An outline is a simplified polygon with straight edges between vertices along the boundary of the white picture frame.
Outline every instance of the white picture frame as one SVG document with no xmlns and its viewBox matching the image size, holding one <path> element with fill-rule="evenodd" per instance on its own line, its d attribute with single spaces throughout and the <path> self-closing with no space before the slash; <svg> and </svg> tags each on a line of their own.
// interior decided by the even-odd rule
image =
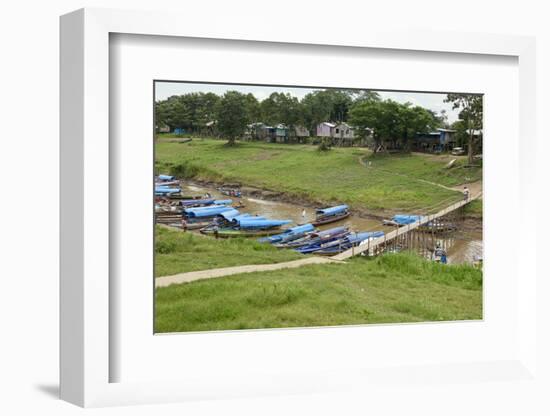
<svg viewBox="0 0 550 416">
<path fill-rule="evenodd" d="M 267 25 L 244 36 L 233 32 L 234 22 L 205 28 L 200 21 L 186 20 L 186 26 L 178 24 L 184 17 L 168 13 L 133 12 L 98 9 L 83 9 L 61 17 L 61 293 L 61 398 L 81 406 L 98 406 L 192 400 L 202 398 L 237 397 L 276 394 L 319 393 L 389 383 L 411 383 L 410 369 L 375 368 L 370 366 L 368 372 L 346 367 L 334 369 L 325 378 L 314 372 L 298 374 L 283 368 L 280 374 L 235 382 L 235 374 L 224 373 L 214 377 L 196 377 L 175 381 L 112 382 L 111 366 L 120 359 L 110 346 L 114 336 L 110 313 L 114 308 L 109 277 L 115 260 L 110 257 L 110 173 L 114 168 L 109 156 L 109 47 L 109 34 L 124 34 L 271 42 L 290 44 L 437 52 L 443 54 L 467 54 L 500 55 L 518 58 L 519 72 L 519 139 L 535 136 L 535 44 L 533 38 L 512 36 L 463 33 L 408 33 L 399 28 L 357 30 L 352 26 L 332 34 L 320 29 L 303 32 L 297 27 L 280 32 Z M 516 305 L 517 347 L 514 354 L 495 362 L 484 359 L 467 363 L 442 362 L 438 365 L 419 362 L 413 378 L 429 384 L 433 379 L 477 383 L 487 379 L 513 381 L 536 380 L 536 284 L 537 274 L 531 241 L 536 241 L 535 228 L 527 226 L 529 215 L 522 215 L 518 225 L 524 229 L 517 241 L 518 262 L 523 273 L 518 287 Z M 519 182 L 519 213 L 527 214 L 536 204 L 534 185 L 529 179 L 534 173 L 536 152 L 524 150 L 518 146 Z M 335 332 L 325 332 L 325 337 L 337 337 Z"/>
</svg>

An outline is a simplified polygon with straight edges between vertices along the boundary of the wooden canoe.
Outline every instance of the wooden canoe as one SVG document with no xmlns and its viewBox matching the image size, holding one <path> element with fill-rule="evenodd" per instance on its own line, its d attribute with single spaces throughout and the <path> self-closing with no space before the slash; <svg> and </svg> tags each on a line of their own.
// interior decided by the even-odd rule
<svg viewBox="0 0 550 416">
<path fill-rule="evenodd" d="M 345 212 L 345 213 L 338 215 L 329 216 L 325 217 L 318 217 L 313 223 L 312 221 L 312 225 L 317 226 L 318 226 L 331 223 L 342 220 L 350 216 L 350 212 Z"/>
</svg>

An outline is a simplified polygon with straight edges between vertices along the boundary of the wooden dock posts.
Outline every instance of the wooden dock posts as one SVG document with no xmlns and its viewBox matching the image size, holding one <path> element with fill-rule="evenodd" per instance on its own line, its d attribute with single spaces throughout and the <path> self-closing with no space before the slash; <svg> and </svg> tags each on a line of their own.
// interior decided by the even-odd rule
<svg viewBox="0 0 550 416">
<path fill-rule="evenodd" d="M 411 231 L 416 230 L 420 227 L 427 224 L 432 224 L 428 238 L 431 239 L 431 245 L 435 248 L 435 220 L 464 207 L 466 205 L 481 196 L 481 193 L 474 197 L 464 200 L 455 203 L 434 214 L 421 217 L 418 221 L 385 234 L 381 237 L 372 240 L 365 246 L 357 246 L 331 257 L 336 260 L 344 260 L 353 256 L 358 255 L 366 251 L 369 253 L 371 248 L 375 250 L 380 246 L 387 247 L 387 242 L 392 242 L 395 249 L 401 237 L 402 242 L 406 234 L 410 233 Z M 423 242 L 422 246 L 427 250 L 426 241 L 426 233 L 422 233 Z"/>
</svg>

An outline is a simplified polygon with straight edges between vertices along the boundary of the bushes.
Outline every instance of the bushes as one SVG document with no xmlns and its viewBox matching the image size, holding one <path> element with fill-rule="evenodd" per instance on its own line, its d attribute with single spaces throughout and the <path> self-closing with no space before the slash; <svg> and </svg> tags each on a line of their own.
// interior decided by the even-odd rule
<svg viewBox="0 0 550 416">
<path fill-rule="evenodd" d="M 192 178 L 198 175 L 200 171 L 199 167 L 188 162 L 184 162 L 170 167 L 170 174 L 179 178 Z"/>
<path fill-rule="evenodd" d="M 331 150 L 332 145 L 331 141 L 326 139 L 322 139 L 318 145 L 318 147 L 317 147 L 319 151 L 327 151 Z"/>
</svg>

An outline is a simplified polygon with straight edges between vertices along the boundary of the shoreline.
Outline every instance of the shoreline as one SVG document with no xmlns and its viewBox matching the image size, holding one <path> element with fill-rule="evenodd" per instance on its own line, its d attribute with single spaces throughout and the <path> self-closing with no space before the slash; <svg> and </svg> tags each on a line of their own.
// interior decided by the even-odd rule
<svg viewBox="0 0 550 416">
<path fill-rule="evenodd" d="M 182 179 L 191 185 L 195 185 L 217 189 L 221 187 L 238 187 L 243 196 L 258 198 L 268 201 L 290 203 L 297 204 L 311 208 L 316 209 L 322 206 L 328 206 L 336 202 L 330 202 L 319 200 L 314 201 L 304 197 L 300 199 L 287 193 L 263 189 L 257 187 L 244 185 L 240 182 L 219 182 L 211 180 L 206 180 L 198 178 Z M 401 210 L 391 211 L 384 211 L 378 212 L 364 208 L 358 208 L 353 206 L 349 208 L 351 212 L 361 218 L 380 221 L 390 218 L 394 215 L 402 212 Z M 483 218 L 475 215 L 467 215 L 463 218 L 466 231 L 483 231 Z"/>
</svg>

